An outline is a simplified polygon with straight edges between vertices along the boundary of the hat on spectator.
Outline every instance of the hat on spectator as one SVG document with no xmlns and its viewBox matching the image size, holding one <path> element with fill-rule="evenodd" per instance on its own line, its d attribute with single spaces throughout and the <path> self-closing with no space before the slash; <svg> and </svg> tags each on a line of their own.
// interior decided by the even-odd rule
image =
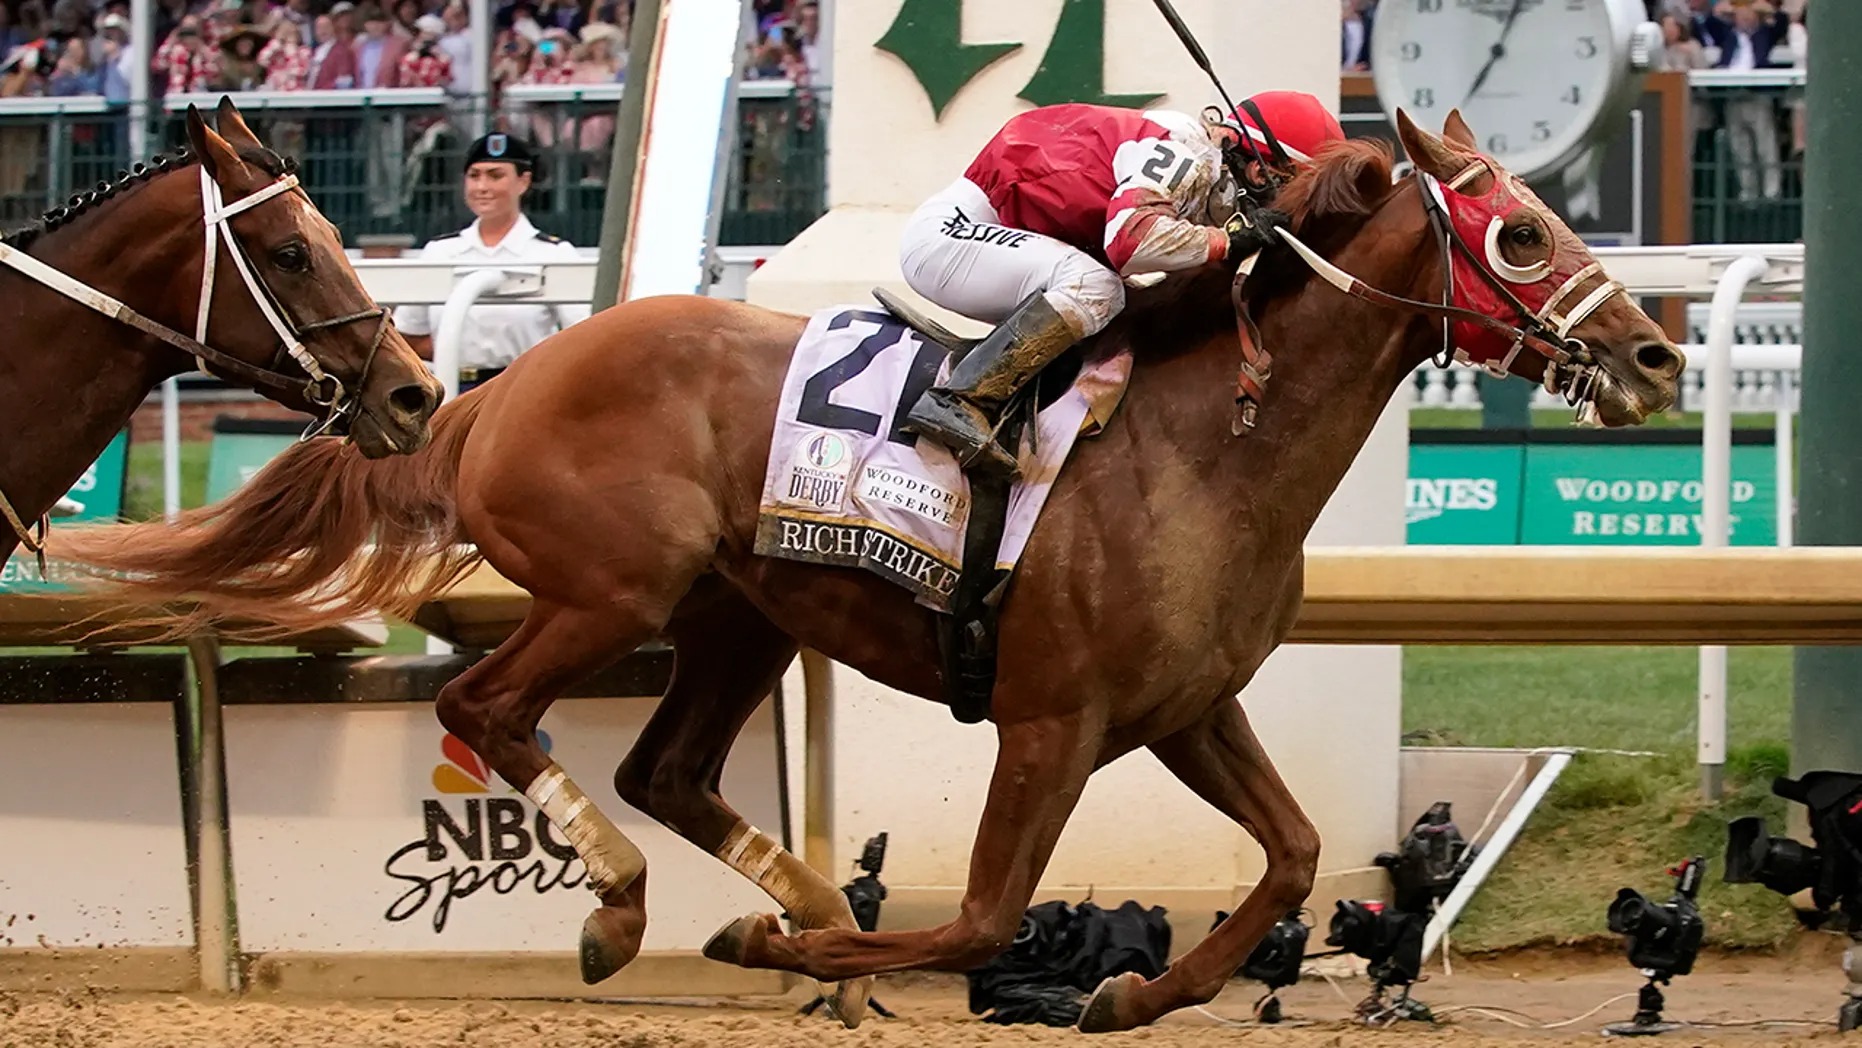
<svg viewBox="0 0 1862 1048">
<path fill-rule="evenodd" d="M 519 171 L 532 170 L 535 164 L 535 155 L 529 144 L 522 138 L 503 132 L 494 132 L 483 136 L 473 142 L 467 153 L 465 162 L 468 168 L 479 162 L 506 162 L 514 164 Z"/>
<path fill-rule="evenodd" d="M 448 30 L 445 21 L 438 15 L 429 13 L 421 16 L 415 20 L 415 28 L 421 32 L 437 37 L 445 36 Z"/>
<path fill-rule="evenodd" d="M 589 22 L 583 26 L 580 35 L 581 41 L 586 44 L 599 40 L 605 40 L 618 47 L 626 44 L 626 34 L 619 26 L 605 22 Z"/>
<path fill-rule="evenodd" d="M 99 32 L 114 30 L 128 32 L 131 27 L 129 21 L 123 15 L 112 12 L 101 16 L 96 23 L 96 27 Z"/>
<path fill-rule="evenodd" d="M 330 9 L 328 14 L 334 17 L 353 11 L 356 5 L 348 0 L 339 0 Z"/>
</svg>

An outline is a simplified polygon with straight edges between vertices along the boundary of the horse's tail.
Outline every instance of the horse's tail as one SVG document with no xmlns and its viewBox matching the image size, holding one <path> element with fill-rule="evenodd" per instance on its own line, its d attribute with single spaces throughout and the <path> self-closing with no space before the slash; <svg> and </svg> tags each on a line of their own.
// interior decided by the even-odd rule
<svg viewBox="0 0 1862 1048">
<path fill-rule="evenodd" d="M 182 514 L 176 521 L 54 529 L 50 556 L 88 568 L 102 577 L 94 589 L 140 607 L 168 607 L 134 624 L 169 640 L 209 624 L 238 639 L 260 640 L 339 624 L 376 610 L 403 617 L 459 580 L 481 561 L 466 541 L 457 517 L 455 488 L 463 446 L 484 401 L 469 395 L 435 414 L 433 441 L 417 454 L 369 460 L 347 442 L 325 437 L 291 446 L 223 501 Z"/>
</svg>

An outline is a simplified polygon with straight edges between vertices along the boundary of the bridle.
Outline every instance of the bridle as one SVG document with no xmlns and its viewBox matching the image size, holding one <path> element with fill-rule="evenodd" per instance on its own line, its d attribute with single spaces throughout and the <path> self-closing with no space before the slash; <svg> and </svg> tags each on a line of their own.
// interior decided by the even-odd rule
<svg viewBox="0 0 1862 1048">
<path fill-rule="evenodd" d="M 258 391 L 300 396 L 326 413 L 307 428 L 300 440 L 325 433 L 359 409 L 359 402 L 337 377 L 330 375 L 303 345 L 302 336 L 374 318 L 378 326 L 356 383 L 360 389 L 387 334 L 389 311 L 379 305 L 348 315 L 302 324 L 296 323 L 256 272 L 229 219 L 294 190 L 308 202 L 294 173 L 289 171 L 263 188 L 227 205 L 219 185 L 203 165 L 200 169 L 203 224 L 205 232 L 201 290 L 194 337 L 190 337 L 146 317 L 124 303 L 48 265 L 16 247 L 0 241 L 0 262 L 58 293 L 194 356 L 202 372 L 243 381 Z M 252 364 L 207 345 L 218 248 L 221 240 L 249 292 L 282 344 L 269 368 Z M 50 515 L 40 516 L 36 538 L 1 492 L 0 512 L 25 547 L 37 556 L 42 575 L 45 569 L 44 543 Z M 302 379 L 276 367 L 287 355 L 305 375 Z"/>
<path fill-rule="evenodd" d="M 1488 226 L 1483 244 L 1485 259 L 1467 244 L 1450 217 L 1441 181 L 1419 169 L 1412 173 L 1421 186 L 1425 209 L 1440 250 L 1444 276 L 1441 302 L 1423 302 L 1378 290 L 1323 258 L 1282 225 L 1274 226 L 1275 233 L 1314 273 L 1339 290 L 1372 304 L 1441 319 L 1443 347 L 1436 360 L 1445 366 L 1450 356 L 1462 363 L 1476 363 L 1465 350 L 1454 343 L 1453 326 L 1460 322 L 1498 336 L 1508 344 L 1504 355 L 1480 363 L 1491 374 L 1504 379 L 1521 350 L 1529 350 L 1547 359 L 1543 383 L 1548 391 L 1564 395 L 1569 403 L 1586 408 L 1595 388 L 1596 364 L 1585 344 L 1570 333 L 1611 298 L 1628 293 L 1624 286 L 1604 275 L 1601 263 L 1593 261 L 1569 275 L 1538 310 L 1527 305 L 1509 284 L 1532 284 L 1554 275 L 1548 262 L 1529 267 L 1512 266 L 1499 252 L 1497 238 L 1504 221 L 1496 214 Z M 1248 311 L 1245 284 L 1260 256 L 1259 252 L 1240 263 L 1230 290 L 1244 358 L 1237 377 L 1235 435 L 1239 436 L 1254 428 L 1273 364 Z M 1459 255 L 1514 318 L 1512 322 L 1456 305 L 1455 259 Z M 1500 181 L 1503 173 L 1480 156 L 1445 184 L 1448 189 L 1457 191 L 1485 172 Z M 1569 309 L 1566 303 L 1594 278 L 1602 279 Z"/>
</svg>

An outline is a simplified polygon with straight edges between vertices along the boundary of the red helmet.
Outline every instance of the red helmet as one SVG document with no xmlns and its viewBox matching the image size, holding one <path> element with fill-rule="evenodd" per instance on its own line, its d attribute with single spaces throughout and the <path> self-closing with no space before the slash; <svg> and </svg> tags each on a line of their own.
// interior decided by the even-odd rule
<svg viewBox="0 0 1862 1048">
<path fill-rule="evenodd" d="M 1345 140 L 1345 135 L 1337 118 L 1314 95 L 1293 91 L 1269 91 L 1250 96 L 1232 116 L 1230 126 L 1241 128 L 1271 156 L 1271 142 L 1277 142 L 1290 159 L 1298 163 L 1309 163 L 1324 144 Z M 1263 119 L 1259 122 L 1248 111 L 1251 105 Z"/>
</svg>

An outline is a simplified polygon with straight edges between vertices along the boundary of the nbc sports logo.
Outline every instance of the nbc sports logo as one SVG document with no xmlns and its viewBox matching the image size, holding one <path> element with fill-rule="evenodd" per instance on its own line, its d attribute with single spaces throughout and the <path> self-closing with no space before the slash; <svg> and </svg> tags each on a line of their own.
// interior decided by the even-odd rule
<svg viewBox="0 0 1862 1048">
<path fill-rule="evenodd" d="M 441 741 L 442 762 L 434 766 L 431 775 L 432 785 L 438 793 L 455 795 L 468 794 L 485 794 L 491 792 L 492 773 L 484 761 L 456 736 L 447 733 Z M 551 751 L 552 741 L 546 732 L 539 728 L 536 733 L 542 749 L 547 753 Z"/>
</svg>

